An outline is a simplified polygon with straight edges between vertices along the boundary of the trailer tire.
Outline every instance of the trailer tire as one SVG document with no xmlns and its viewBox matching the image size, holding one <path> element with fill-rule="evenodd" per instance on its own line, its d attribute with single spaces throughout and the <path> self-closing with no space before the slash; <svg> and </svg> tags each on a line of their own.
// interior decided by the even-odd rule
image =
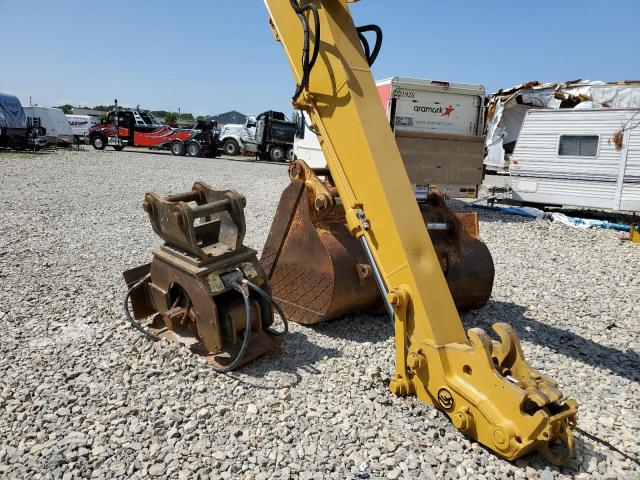
<svg viewBox="0 0 640 480">
<path fill-rule="evenodd" d="M 291 148 L 287 149 L 286 156 L 287 161 L 290 162 L 294 161 L 295 159 L 295 153 L 293 147 L 289 147 Z"/>
<path fill-rule="evenodd" d="M 286 156 L 286 152 L 284 148 L 280 146 L 273 146 L 269 152 L 269 156 L 272 161 L 277 162 L 281 162 L 285 160 Z"/>
<path fill-rule="evenodd" d="M 120 146 L 114 146 L 114 149 L 119 152 L 123 150 L 125 147 L 122 145 L 118 145 Z"/>
<path fill-rule="evenodd" d="M 240 154 L 240 147 L 237 141 L 233 139 L 228 139 L 224 142 L 223 147 L 223 151 L 224 151 L 226 155 L 232 156 L 236 156 Z"/>
<path fill-rule="evenodd" d="M 91 143 L 95 150 L 103 150 L 106 148 L 107 144 L 107 140 L 101 135 L 96 135 L 91 139 Z"/>
<path fill-rule="evenodd" d="M 169 148 L 171 152 L 174 156 L 183 156 L 186 154 L 186 150 L 185 145 L 181 142 L 179 141 L 175 141 L 171 143 Z"/>
<path fill-rule="evenodd" d="M 202 154 L 202 148 L 199 143 L 198 143 L 194 141 L 187 144 L 186 149 L 187 155 L 190 157 L 200 157 Z"/>
</svg>

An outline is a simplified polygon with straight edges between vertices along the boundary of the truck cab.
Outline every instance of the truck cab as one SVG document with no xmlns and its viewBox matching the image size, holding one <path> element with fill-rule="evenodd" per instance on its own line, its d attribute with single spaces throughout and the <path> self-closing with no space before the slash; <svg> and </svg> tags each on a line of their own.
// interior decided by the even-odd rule
<svg viewBox="0 0 640 480">
<path fill-rule="evenodd" d="M 279 162 L 293 159 L 293 146 L 295 137 L 296 123 L 288 120 L 283 112 L 267 111 L 255 117 L 249 116 L 244 124 L 227 124 L 221 129 L 220 139 L 224 153 L 231 156 L 242 154 L 254 154 L 261 159 Z"/>
</svg>

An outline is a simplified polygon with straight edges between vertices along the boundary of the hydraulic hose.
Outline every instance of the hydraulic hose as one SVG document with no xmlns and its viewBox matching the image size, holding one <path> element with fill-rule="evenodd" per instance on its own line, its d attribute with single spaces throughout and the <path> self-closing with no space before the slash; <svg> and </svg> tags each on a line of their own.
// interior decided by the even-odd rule
<svg viewBox="0 0 640 480">
<path fill-rule="evenodd" d="M 215 372 L 224 374 L 229 372 L 237 367 L 243 359 L 250 342 L 251 336 L 251 310 L 249 294 L 239 283 L 232 283 L 233 288 L 241 294 L 243 298 L 245 309 L 245 329 L 243 342 L 239 351 L 231 363 L 224 367 L 212 367 Z"/>
<path fill-rule="evenodd" d="M 245 331 L 242 345 L 238 353 L 230 364 L 224 367 L 211 366 L 215 372 L 224 374 L 236 368 L 242 360 L 250 343 L 251 335 L 251 308 L 249 294 L 238 282 L 234 282 L 230 286 L 240 293 L 243 299 L 245 310 Z M 133 292 L 140 287 L 150 279 L 149 273 L 141 280 L 131 287 L 127 292 L 123 304 L 125 316 L 133 327 L 148 338 L 154 341 L 161 340 L 161 337 L 150 332 L 134 319 L 129 309 L 129 300 Z M 259 294 L 264 293 L 257 287 L 253 286 Z"/>
<path fill-rule="evenodd" d="M 357 28 L 358 35 L 362 43 L 366 58 L 369 66 L 372 66 L 375 62 L 380 52 L 383 41 L 383 33 L 381 28 L 377 25 L 370 24 L 372 25 L 364 25 Z M 376 35 L 376 39 L 373 50 L 371 51 L 370 45 L 364 34 L 366 32 L 374 32 Z"/>
<path fill-rule="evenodd" d="M 304 41 L 302 57 L 302 77 L 300 83 L 297 87 L 293 97 L 294 102 L 298 99 L 304 89 L 308 88 L 310 74 L 317 60 L 319 54 L 321 33 L 319 13 L 315 4 L 311 3 L 301 6 L 297 0 L 290 0 L 291 5 L 301 22 L 303 27 L 304 35 Z M 309 21 L 304 13 L 311 11 L 314 18 L 314 30 L 315 38 L 313 52 L 309 56 L 310 48 L 310 30 Z"/>
<path fill-rule="evenodd" d="M 145 329 L 142 325 L 135 320 L 132 316 L 129 309 L 129 300 L 133 292 L 145 283 L 150 279 L 150 275 L 148 274 L 141 280 L 135 284 L 128 290 L 124 300 L 123 307 L 125 315 L 128 320 L 133 327 L 151 340 L 156 341 L 160 340 L 161 338 Z"/>
<path fill-rule="evenodd" d="M 273 297 L 247 279 L 243 279 L 242 284 L 247 286 L 256 293 L 269 303 L 270 303 L 275 310 L 279 315 L 283 322 L 284 328 L 282 332 L 276 332 L 268 328 L 265 331 L 271 335 L 279 337 L 284 336 L 288 333 L 289 330 L 288 321 L 284 313 Z"/>
</svg>

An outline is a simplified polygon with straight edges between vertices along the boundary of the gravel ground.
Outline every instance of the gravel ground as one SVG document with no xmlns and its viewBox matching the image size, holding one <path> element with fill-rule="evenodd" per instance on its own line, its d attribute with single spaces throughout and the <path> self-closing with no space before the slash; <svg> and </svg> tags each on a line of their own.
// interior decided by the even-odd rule
<svg viewBox="0 0 640 480">
<path fill-rule="evenodd" d="M 247 243 L 258 250 L 265 240 L 280 192 L 288 182 L 284 166 L 224 160 L 192 159 L 142 152 L 86 151 L 33 155 L 0 153 L 0 337 L 0 473 L 9 478 L 299 478 L 304 479 L 345 478 L 465 478 L 640 478 L 640 468 L 597 443 L 578 435 L 575 456 L 563 468 L 549 467 L 538 454 L 509 464 L 462 436 L 441 414 L 415 400 L 395 398 L 385 387 L 394 368 L 392 327 L 382 316 L 355 315 L 310 328 L 294 325 L 282 351 L 271 353 L 228 377 L 215 374 L 204 361 L 172 343 L 149 343 L 128 326 L 120 309 L 125 289 L 120 272 L 148 261 L 151 249 L 159 243 L 139 205 L 147 189 L 163 193 L 185 191 L 199 178 L 220 189 L 236 189 L 247 195 Z M 639 348 L 640 248 L 613 231 L 575 231 L 561 225 L 482 212 L 481 231 L 495 257 L 497 278 L 492 301 L 484 310 L 464 315 L 466 327 L 487 326 L 495 321 L 510 321 L 521 335 L 525 352 L 532 364 L 560 382 L 564 394 L 580 401 L 580 426 L 640 458 L 640 361 Z"/>
</svg>

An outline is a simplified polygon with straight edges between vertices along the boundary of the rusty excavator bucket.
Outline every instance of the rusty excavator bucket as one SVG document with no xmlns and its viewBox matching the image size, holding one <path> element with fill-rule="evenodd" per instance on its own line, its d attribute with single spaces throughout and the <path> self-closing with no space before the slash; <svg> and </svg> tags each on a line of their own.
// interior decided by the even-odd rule
<svg viewBox="0 0 640 480">
<path fill-rule="evenodd" d="M 155 250 L 150 263 L 125 272 L 123 275 L 129 289 L 125 303 L 125 314 L 136 328 L 154 339 L 162 338 L 187 345 L 193 351 L 203 356 L 220 372 L 230 371 L 268 351 L 276 349 L 282 342 L 285 333 L 276 333 L 270 328 L 274 320 L 271 298 L 265 276 L 254 250 L 243 245 L 245 230 L 244 208 L 247 200 L 235 191 L 216 191 L 199 181 L 193 187 L 192 191 L 163 198 L 153 193 L 147 193 L 143 206 L 155 231 L 166 243 Z M 136 321 L 153 316 L 152 324 L 146 329 Z M 129 312 L 128 303 L 130 298 L 133 314 Z"/>
<path fill-rule="evenodd" d="M 289 320 L 304 324 L 313 324 L 358 311 L 384 311 L 383 303 L 370 266 L 360 243 L 348 231 L 345 221 L 345 213 L 327 168 L 312 170 L 302 161 L 295 161 L 290 165 L 289 172 L 291 182 L 282 194 L 260 261 L 264 270 L 274 298 L 280 305 Z M 488 248 L 478 237 L 478 220 L 476 214 L 456 214 L 447 208 L 442 191 L 434 190 L 428 194 L 426 203 L 420 205 L 422 214 L 454 300 L 459 311 L 482 308 L 490 298 L 494 277 L 494 264 Z"/>
</svg>

